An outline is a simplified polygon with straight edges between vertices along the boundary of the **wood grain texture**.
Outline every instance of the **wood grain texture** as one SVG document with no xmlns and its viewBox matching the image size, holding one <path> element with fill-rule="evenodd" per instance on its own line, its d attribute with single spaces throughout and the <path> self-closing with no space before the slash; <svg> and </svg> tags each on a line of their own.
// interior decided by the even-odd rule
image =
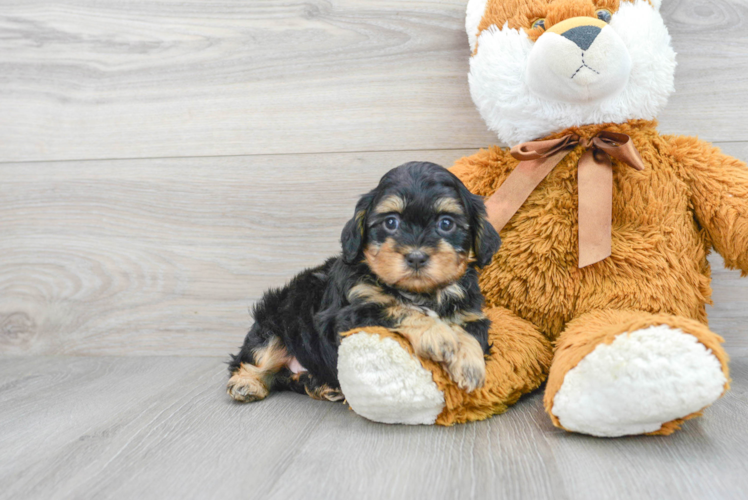
<svg viewBox="0 0 748 500">
<path fill-rule="evenodd" d="M 314 266 L 338 252 L 339 233 L 352 214 L 357 197 L 372 188 L 382 174 L 394 166 L 413 159 L 430 160 L 447 166 L 472 150 L 377 153 L 67 162 L 0 164 L 0 228 L 0 352 L 18 355 L 41 354 L 125 355 L 222 355 L 236 349 L 252 321 L 247 308 L 268 288 L 279 286 L 305 267 Z M 720 258 L 714 255 L 714 307 L 710 311 L 711 327 L 726 338 L 730 355 L 748 355 L 748 279 L 740 279 L 738 271 L 725 271 Z M 721 144 L 727 153 L 738 154 L 745 144 Z"/>
<path fill-rule="evenodd" d="M 682 431 L 671 436 L 600 439 L 566 433 L 552 427 L 542 408 L 540 392 L 525 398 L 505 414 L 486 421 L 449 428 L 426 426 L 392 426 L 368 422 L 339 403 L 318 402 L 297 394 L 277 394 L 260 403 L 243 405 L 231 402 L 223 390 L 227 375 L 220 360 L 207 358 L 109 357 L 0 359 L 0 498 L 91 499 L 114 498 L 261 498 L 285 500 L 301 498 L 360 499 L 466 498 L 547 499 L 740 499 L 748 489 L 748 438 L 743 427 L 748 407 L 748 361 L 744 358 L 733 360 L 733 390 L 705 412 L 704 418 L 687 422 Z"/>
<path fill-rule="evenodd" d="M 58 4 L 39 0 L 0 0 L 0 161 L 200 156 L 483 147 L 495 141 L 470 101 L 467 80 L 469 50 L 464 29 L 465 0 L 420 1 L 416 0 L 310 0 L 302 3 L 279 0 L 226 0 L 219 2 L 171 0 L 76 0 Z M 748 141 L 748 124 L 742 111 L 748 106 L 748 5 L 742 0 L 667 0 L 662 8 L 679 55 L 675 94 L 661 117 L 663 131 L 696 135 L 712 141 Z"/>
<path fill-rule="evenodd" d="M 416 158 L 448 165 L 468 151 L 419 152 L 108 161 L 0 165 L 0 228 L 0 350 L 13 353 L 222 355 L 240 345 L 251 320 L 247 309 L 268 287 L 279 286 L 305 267 L 316 265 L 340 251 L 338 242 L 343 225 L 352 215 L 357 197 L 375 186 L 381 175 L 394 166 Z"/>
</svg>

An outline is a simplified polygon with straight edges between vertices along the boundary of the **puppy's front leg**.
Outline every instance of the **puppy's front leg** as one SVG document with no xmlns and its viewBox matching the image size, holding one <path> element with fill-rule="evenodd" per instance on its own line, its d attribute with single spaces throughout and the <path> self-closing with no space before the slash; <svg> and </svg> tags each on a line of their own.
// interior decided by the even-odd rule
<svg viewBox="0 0 748 500">
<path fill-rule="evenodd" d="M 461 389 L 470 392 L 484 385 L 486 376 L 486 367 L 482 348 L 478 340 L 459 326 L 449 324 L 435 317 L 419 313 L 413 313 L 403 320 L 396 330 L 409 340 L 417 355 L 440 362 L 451 378 Z"/>
<path fill-rule="evenodd" d="M 417 355 L 442 363 L 449 363 L 453 361 L 459 347 L 459 338 L 453 329 L 446 323 L 435 317 L 419 312 L 412 312 L 403 318 L 395 330 L 406 338 L 412 345 Z"/>
<path fill-rule="evenodd" d="M 444 367 L 452 379 L 459 387 L 467 392 L 471 392 L 476 389 L 481 387 L 485 384 L 486 374 L 486 365 L 483 350 L 478 340 L 460 327 L 456 325 L 452 327 L 458 338 L 458 348 L 456 353 L 452 360 L 445 364 Z"/>
</svg>

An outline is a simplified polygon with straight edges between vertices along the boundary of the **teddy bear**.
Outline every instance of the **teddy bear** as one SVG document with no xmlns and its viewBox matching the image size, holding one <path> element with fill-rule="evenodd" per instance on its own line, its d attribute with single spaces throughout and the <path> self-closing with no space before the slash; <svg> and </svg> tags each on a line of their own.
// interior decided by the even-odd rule
<svg viewBox="0 0 748 500">
<path fill-rule="evenodd" d="M 748 167 L 697 138 L 658 134 L 655 118 L 674 89 L 675 54 L 660 12 L 661 0 L 469 0 L 465 23 L 471 50 L 469 81 L 471 96 L 485 122 L 510 149 L 494 146 L 459 160 L 451 169 L 473 192 L 485 197 L 490 221 L 500 233 L 504 245 L 479 277 L 491 326 L 486 384 L 469 394 L 458 389 L 437 363 L 416 358 L 406 340 L 380 327 L 343 332 L 338 363 L 340 385 L 353 411 L 376 422 L 447 425 L 483 419 L 504 411 L 522 395 L 545 383 L 544 407 L 554 425 L 569 431 L 603 437 L 643 434 L 670 434 L 717 400 L 729 387 L 728 359 L 719 336 L 708 328 L 705 305 L 710 302 L 710 267 L 706 257 L 713 248 L 723 256 L 726 266 L 748 275 Z"/>
</svg>

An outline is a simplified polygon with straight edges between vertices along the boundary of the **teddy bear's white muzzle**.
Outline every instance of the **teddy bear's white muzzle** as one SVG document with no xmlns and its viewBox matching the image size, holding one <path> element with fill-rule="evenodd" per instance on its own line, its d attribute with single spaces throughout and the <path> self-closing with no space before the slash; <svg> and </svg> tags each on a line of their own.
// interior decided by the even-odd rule
<svg viewBox="0 0 748 500">
<path fill-rule="evenodd" d="M 632 65 L 631 59 L 627 47 L 615 31 L 609 25 L 602 28 L 595 26 L 579 26 L 560 34 L 549 31 L 540 36 L 530 54 L 526 68 L 525 79 L 531 91 L 543 99 L 570 103 L 593 102 L 613 96 L 623 90 L 627 83 Z"/>
</svg>

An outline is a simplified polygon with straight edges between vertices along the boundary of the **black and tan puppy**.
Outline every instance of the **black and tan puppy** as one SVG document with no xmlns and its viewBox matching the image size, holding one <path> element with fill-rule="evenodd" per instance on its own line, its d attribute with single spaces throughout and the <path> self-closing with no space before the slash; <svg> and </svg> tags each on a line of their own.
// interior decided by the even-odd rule
<svg viewBox="0 0 748 500">
<path fill-rule="evenodd" d="M 422 162 L 410 162 L 387 172 L 376 188 L 361 198 L 356 207 L 354 218 L 347 223 L 342 233 L 342 256 L 329 259 L 322 266 L 304 271 L 283 288 L 267 292 L 254 308 L 255 324 L 249 332 L 238 355 L 232 356 L 228 393 L 239 402 L 261 400 L 274 390 L 294 390 L 319 399 L 342 400 L 337 377 L 337 354 L 340 333 L 357 327 L 384 326 L 406 337 L 418 355 L 440 362 L 462 389 L 472 391 L 485 382 L 484 354 L 488 352 L 489 320 L 482 314 L 483 298 L 478 285 L 477 269 L 487 264 L 500 246 L 499 236 L 485 218 L 485 208 L 481 198 L 470 193 L 454 175 L 438 165 Z"/>
</svg>

